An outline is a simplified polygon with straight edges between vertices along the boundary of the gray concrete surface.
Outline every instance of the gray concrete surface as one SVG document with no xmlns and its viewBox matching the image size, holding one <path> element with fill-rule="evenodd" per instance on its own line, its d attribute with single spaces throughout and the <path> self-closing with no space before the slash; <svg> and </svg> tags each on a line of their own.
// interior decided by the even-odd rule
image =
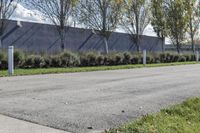
<svg viewBox="0 0 200 133">
<path fill-rule="evenodd" d="M 187 65 L 185 66 L 178 66 L 155 68 L 147 68 L 127 70 L 106 71 L 98 72 L 77 73 L 69 74 L 58 74 L 48 75 L 30 76 L 14 77 L 0 78 L 0 113 L 6 115 L 16 118 L 64 130 L 76 133 L 86 133 L 102 131 L 105 129 L 116 127 L 126 122 L 132 121 L 142 115 L 160 110 L 161 109 L 180 102 L 190 97 L 196 96 L 200 96 L 200 65 Z M 88 129 L 88 127 L 92 127 L 92 129 Z"/>
<path fill-rule="evenodd" d="M 15 47 L 16 48 L 21 49 L 25 51 L 36 52 L 43 52 L 41 53 L 48 52 L 48 53 L 55 52 L 60 52 L 60 40 L 58 32 L 56 27 L 52 25 L 35 23 L 29 22 L 22 22 L 23 27 L 18 29 L 14 32 L 5 38 L 2 39 L 2 44 L 3 48 L 7 49 L 11 45 Z M 99 36 L 97 34 L 93 34 L 92 30 L 79 28 L 67 27 L 66 30 L 65 48 L 74 51 L 97 51 L 104 52 L 104 46 L 103 39 Z M 108 41 L 108 45 L 109 51 L 132 51 L 130 52 L 137 51 L 137 49 L 136 44 L 132 41 L 129 34 L 115 32 L 113 33 L 112 33 Z M 161 38 L 154 37 L 150 36 L 142 36 L 144 35 L 140 36 L 140 49 L 142 50 L 146 49 L 145 50 L 153 52 L 158 51 L 162 52 L 162 42 Z M 9 21 L 9 23 L 6 29 L 5 33 L 6 33 L 16 26 L 16 21 Z"/>
<path fill-rule="evenodd" d="M 59 130 L 58 130 L 51 128 L 43 126 L 42 126 L 28 122 L 23 121 L 16 119 L 8 117 L 1 115 L 0 116 L 0 133 L 70 133 L 68 132 L 63 131 Z"/>
</svg>

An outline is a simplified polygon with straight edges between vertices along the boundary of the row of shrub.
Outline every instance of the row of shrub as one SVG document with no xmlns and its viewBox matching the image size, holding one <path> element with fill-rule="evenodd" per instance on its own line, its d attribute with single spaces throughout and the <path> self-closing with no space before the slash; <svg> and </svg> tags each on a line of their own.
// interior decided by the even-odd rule
<svg viewBox="0 0 200 133">
<path fill-rule="evenodd" d="M 15 50 L 14 55 L 14 59 L 15 67 L 20 68 L 39 68 L 60 67 L 75 67 L 82 66 L 80 67 L 89 66 L 100 66 L 107 65 L 105 66 L 114 65 L 118 65 L 137 64 L 141 64 L 142 62 L 142 55 L 141 53 L 121 52 L 114 52 L 107 54 L 107 55 L 96 52 L 77 53 L 69 51 L 66 51 L 59 54 L 54 54 L 50 55 L 44 54 L 31 54 L 23 53 L 25 52 L 19 50 Z M 147 63 L 151 64 L 152 63 L 163 63 L 178 62 L 195 61 L 195 55 L 193 54 L 186 54 L 164 53 L 148 53 L 147 56 Z M 0 52 L 0 69 L 6 69 L 7 67 L 7 56 L 6 52 Z"/>
</svg>

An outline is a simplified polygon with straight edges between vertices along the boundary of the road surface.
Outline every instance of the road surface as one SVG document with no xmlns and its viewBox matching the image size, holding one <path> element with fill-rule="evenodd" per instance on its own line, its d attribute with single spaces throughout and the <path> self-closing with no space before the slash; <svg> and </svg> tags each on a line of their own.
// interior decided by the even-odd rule
<svg viewBox="0 0 200 133">
<path fill-rule="evenodd" d="M 149 113 L 155 112 L 161 109 L 180 102 L 190 97 L 196 96 L 200 96 L 200 65 L 187 65 L 183 66 L 178 66 L 154 68 L 145 68 L 126 70 L 105 71 L 80 73 L 64 74 L 39 75 L 33 76 L 10 77 L 0 78 L 0 113 L 5 115 L 43 125 L 56 128 L 75 133 L 92 133 L 119 126 L 124 123 L 134 120 L 140 116 Z"/>
</svg>

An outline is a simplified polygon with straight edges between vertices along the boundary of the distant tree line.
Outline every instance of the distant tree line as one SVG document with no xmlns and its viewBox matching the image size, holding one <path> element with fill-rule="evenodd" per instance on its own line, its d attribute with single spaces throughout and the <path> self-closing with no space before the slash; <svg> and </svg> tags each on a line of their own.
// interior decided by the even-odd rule
<svg viewBox="0 0 200 133">
<path fill-rule="evenodd" d="M 119 28 L 129 33 L 130 37 L 133 42 L 132 46 L 136 46 L 138 53 L 141 49 L 140 42 L 144 31 L 148 25 L 152 25 L 158 37 L 162 38 L 162 49 L 164 53 L 165 39 L 166 37 L 171 39 L 171 41 L 176 47 L 178 54 L 181 50 L 181 46 L 185 43 L 186 40 L 191 43 L 192 48 L 191 50 L 195 53 L 195 39 L 198 35 L 200 18 L 200 0 L 0 0 L 0 36 L 2 36 L 5 28 L 5 20 L 10 18 L 16 7 L 15 5 L 19 2 L 23 1 L 28 8 L 34 9 L 40 11 L 44 16 L 46 18 L 54 24 L 57 28 L 61 42 L 60 46 L 63 51 L 65 48 L 65 40 L 67 36 L 67 27 L 71 25 L 69 23 L 73 21 L 82 25 L 86 28 L 92 29 L 93 33 L 99 35 L 102 39 L 104 43 L 105 49 L 105 53 L 109 53 L 108 45 L 108 41 L 110 36 L 112 32 Z"/>
</svg>

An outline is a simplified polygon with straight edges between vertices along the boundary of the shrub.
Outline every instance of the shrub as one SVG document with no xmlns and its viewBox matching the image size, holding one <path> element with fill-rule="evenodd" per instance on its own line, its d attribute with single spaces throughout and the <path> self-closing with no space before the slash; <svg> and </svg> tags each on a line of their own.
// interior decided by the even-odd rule
<svg viewBox="0 0 200 133">
<path fill-rule="evenodd" d="M 119 65 L 123 64 L 124 59 L 124 55 L 120 53 L 119 53 L 115 54 L 114 66 L 115 65 Z"/>
<path fill-rule="evenodd" d="M 154 59 L 154 63 L 161 63 L 161 62 L 158 56 L 155 56 Z"/>
<path fill-rule="evenodd" d="M 112 54 L 107 54 L 109 55 L 105 55 L 104 58 L 104 64 L 107 65 L 114 65 L 114 58 Z"/>
<path fill-rule="evenodd" d="M 159 56 L 159 53 L 151 53 L 150 55 L 152 59 L 151 58 L 152 62 L 150 63 L 161 63 Z"/>
<path fill-rule="evenodd" d="M 186 61 L 192 61 L 191 56 L 190 54 L 187 54 L 183 56 L 186 58 Z"/>
<path fill-rule="evenodd" d="M 119 65 L 123 63 L 124 58 L 123 54 L 119 53 L 111 53 L 107 55 L 104 57 L 105 66 L 106 65 Z"/>
<path fill-rule="evenodd" d="M 193 54 L 185 54 L 181 56 L 184 56 L 186 59 L 186 61 L 195 61 L 195 55 Z"/>
<path fill-rule="evenodd" d="M 165 63 L 166 61 L 166 57 L 165 53 L 162 53 L 158 56 L 160 56 L 160 61 L 161 63 Z"/>
<path fill-rule="evenodd" d="M 133 64 L 141 64 L 142 62 L 142 55 L 141 53 L 137 53 L 123 52 L 125 53 L 117 52 L 112 52 L 106 55 L 101 54 L 97 52 L 91 52 L 79 53 L 74 53 L 70 51 L 66 51 L 60 54 L 51 55 L 51 56 L 45 54 L 41 55 L 36 55 L 34 54 L 25 56 L 25 53 L 19 50 L 15 50 L 14 55 L 14 60 L 15 66 L 23 68 L 37 68 L 46 67 L 44 68 L 53 67 L 66 67 L 87 66 L 93 66 L 112 65 Z M 147 62 L 148 64 L 155 63 L 163 63 L 176 62 L 195 61 L 195 54 L 183 54 L 183 55 L 167 52 L 169 53 L 148 53 L 147 56 Z M 0 69 L 6 69 L 8 65 L 7 60 L 7 56 L 6 52 L 0 52 L 0 59 L 1 63 L 0 65 Z"/>
<path fill-rule="evenodd" d="M 29 68 L 35 67 L 34 66 L 34 56 L 32 55 L 31 55 L 27 56 L 27 58 L 25 59 L 24 66 L 22 67 Z"/>
<path fill-rule="evenodd" d="M 85 57 L 88 58 L 85 60 L 89 60 L 86 62 L 88 62 L 88 66 L 96 66 L 98 64 L 97 59 L 97 53 L 92 52 L 88 52 L 90 53 L 87 53 Z"/>
<path fill-rule="evenodd" d="M 39 55 L 32 55 L 28 56 L 25 60 L 23 67 L 26 68 L 41 68 L 45 66 L 45 62 L 43 57 Z"/>
<path fill-rule="evenodd" d="M 181 54 L 178 61 L 181 62 L 186 62 L 186 57 L 182 55 Z"/>
<path fill-rule="evenodd" d="M 15 50 L 14 53 L 14 63 L 16 67 L 20 67 L 24 65 L 23 64 L 25 61 L 25 55 L 23 51 L 19 50 Z"/>
<path fill-rule="evenodd" d="M 80 64 L 80 59 L 77 54 L 73 53 L 70 51 L 66 51 L 64 52 L 60 55 L 62 66 L 63 67 L 73 67 L 81 65 Z"/>
<path fill-rule="evenodd" d="M 62 62 L 59 56 L 54 55 L 54 56 L 49 57 L 51 58 L 51 67 L 61 67 L 62 63 Z"/>
<path fill-rule="evenodd" d="M 97 58 L 97 65 L 99 66 L 104 65 L 104 56 L 103 55 L 99 55 Z"/>
<path fill-rule="evenodd" d="M 154 57 L 151 55 L 147 55 L 146 60 L 148 64 L 154 63 Z"/>
<path fill-rule="evenodd" d="M 177 54 L 173 55 L 172 63 L 173 62 L 178 62 L 180 57 L 180 55 Z"/>
<path fill-rule="evenodd" d="M 100 53 L 92 52 L 87 52 L 89 53 L 84 53 L 83 55 L 83 52 L 80 56 L 81 64 L 81 66 L 99 66 L 104 65 L 104 62 L 105 56 L 101 55 Z"/>
<path fill-rule="evenodd" d="M 83 66 L 89 66 L 89 60 L 88 60 L 86 55 L 84 54 L 83 53 L 80 57 L 80 65 Z"/>
<path fill-rule="evenodd" d="M 0 69 L 7 69 L 8 65 L 7 59 L 7 55 L 4 51 L 0 51 Z"/>
<path fill-rule="evenodd" d="M 173 54 L 169 53 L 166 53 L 165 56 L 165 63 L 168 63 L 173 62 L 172 57 L 173 59 Z"/>
<path fill-rule="evenodd" d="M 167 58 L 166 63 L 175 62 L 177 62 L 177 60 L 179 57 L 179 55 L 175 54 L 171 54 L 169 55 L 168 56 L 168 60 Z"/>
<path fill-rule="evenodd" d="M 6 52 L 0 50 L 0 61 L 3 60 L 5 60 L 7 56 Z"/>
<path fill-rule="evenodd" d="M 161 53 L 160 56 L 160 62 L 163 63 L 168 63 L 173 62 L 174 55 L 171 53 Z"/>
<path fill-rule="evenodd" d="M 132 59 L 131 60 L 132 64 L 140 64 L 142 62 L 141 57 L 142 56 L 137 55 L 133 55 Z"/>
<path fill-rule="evenodd" d="M 184 62 L 188 60 L 189 61 L 190 60 L 190 56 L 186 55 L 183 55 L 171 53 L 166 53 L 165 56 L 163 56 L 163 55 L 162 53 L 160 57 L 161 57 L 165 57 L 160 60 L 164 62 L 163 63 L 178 62 Z"/>
<path fill-rule="evenodd" d="M 128 52 L 126 52 L 122 55 L 124 55 L 123 63 L 126 64 L 131 64 L 132 54 Z"/>
<path fill-rule="evenodd" d="M 47 68 L 51 67 L 51 65 L 52 61 L 50 56 L 45 56 L 44 59 L 44 66 L 43 67 Z"/>
<path fill-rule="evenodd" d="M 192 55 L 191 56 L 191 60 L 194 61 L 196 60 L 196 58 L 194 54 Z"/>
<path fill-rule="evenodd" d="M 34 57 L 33 55 L 34 67 L 36 68 L 40 68 L 44 66 L 45 66 L 45 62 L 43 57 L 39 55 L 35 55 Z"/>
<path fill-rule="evenodd" d="M 104 58 L 104 62 L 103 60 L 104 64 L 105 65 L 109 65 L 109 60 L 110 60 L 108 55 L 105 55 Z"/>
</svg>

